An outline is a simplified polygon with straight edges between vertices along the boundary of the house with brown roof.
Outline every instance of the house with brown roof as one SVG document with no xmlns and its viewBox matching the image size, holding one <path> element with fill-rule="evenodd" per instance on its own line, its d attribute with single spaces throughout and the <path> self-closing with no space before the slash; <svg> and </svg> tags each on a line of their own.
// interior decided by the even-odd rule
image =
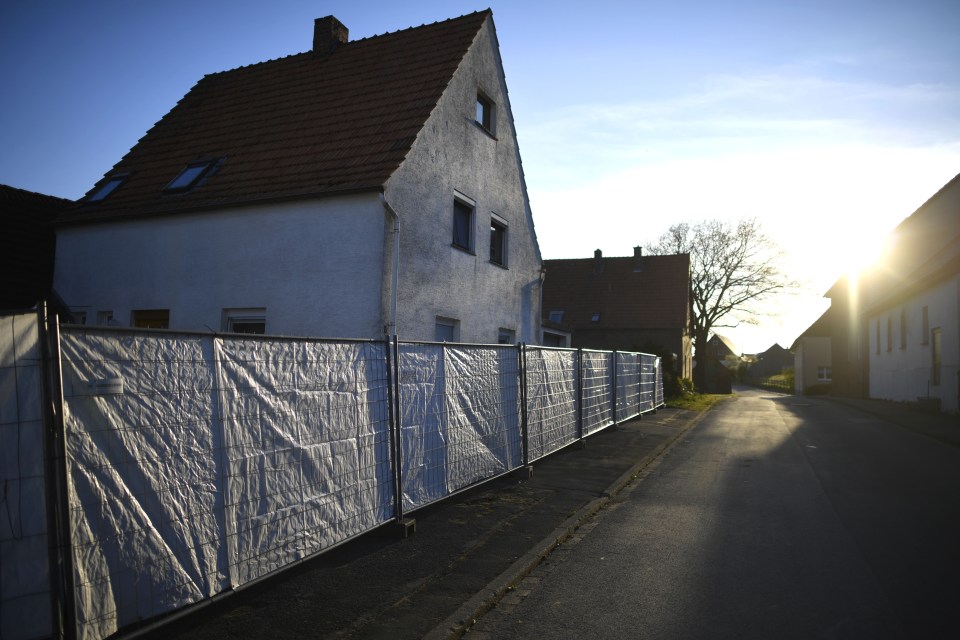
<svg viewBox="0 0 960 640">
<path fill-rule="evenodd" d="M 0 184 L 0 217 L 3 223 L 4 233 L 0 235 L 0 309 L 10 310 L 32 308 L 41 301 L 56 302 L 51 300 L 55 245 L 55 238 L 52 223 L 58 214 L 72 205 L 72 201 Z"/>
<path fill-rule="evenodd" d="M 960 175 L 957 175 L 894 229 L 886 240 L 887 249 L 875 266 L 854 276 L 843 276 L 827 293 L 835 319 L 831 332 L 833 391 L 838 394 L 937 405 L 945 412 L 960 413 Z"/>
<path fill-rule="evenodd" d="M 123 325 L 275 334 L 372 338 L 398 333 L 403 339 L 478 342 L 538 341 L 540 333 L 541 258 L 533 224 L 492 13 L 487 11 L 351 42 L 347 28 L 331 16 L 316 20 L 312 51 L 205 76 L 59 221 L 55 287 L 69 305 L 94 322 L 110 319 Z"/>
<path fill-rule="evenodd" d="M 635 247 L 633 257 L 603 257 L 601 250 L 597 249 L 592 259 L 561 259 L 544 261 L 545 276 L 543 290 L 544 344 L 566 345 L 556 341 L 557 337 L 569 336 L 569 347 L 657 352 L 674 356 L 675 373 L 681 377 L 690 378 L 692 374 L 692 338 L 690 332 L 690 260 L 688 254 L 643 256 L 641 247 Z"/>
</svg>

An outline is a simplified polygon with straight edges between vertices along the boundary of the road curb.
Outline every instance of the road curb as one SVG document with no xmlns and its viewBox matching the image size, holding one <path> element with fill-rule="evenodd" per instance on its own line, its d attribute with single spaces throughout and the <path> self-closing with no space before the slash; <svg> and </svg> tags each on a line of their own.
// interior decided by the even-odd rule
<svg viewBox="0 0 960 640">
<path fill-rule="evenodd" d="M 423 640 L 456 640 L 482 616 L 493 608 L 508 592 L 576 531 L 584 522 L 592 517 L 647 467 L 667 452 L 708 413 L 709 409 L 695 415 L 673 435 L 669 437 L 620 476 L 598 497 L 588 502 L 524 555 L 461 606 L 455 612 L 425 635 Z"/>
</svg>

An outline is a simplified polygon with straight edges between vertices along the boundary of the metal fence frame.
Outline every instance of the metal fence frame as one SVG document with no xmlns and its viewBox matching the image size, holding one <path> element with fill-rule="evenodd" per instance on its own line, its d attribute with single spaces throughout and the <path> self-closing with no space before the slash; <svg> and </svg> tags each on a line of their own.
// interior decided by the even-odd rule
<svg viewBox="0 0 960 640">
<path fill-rule="evenodd" d="M 212 449 L 197 449 L 222 456 L 218 468 L 224 483 L 214 501 L 226 512 L 212 516 L 225 540 L 203 541 L 224 547 L 207 555 L 227 560 L 226 566 L 209 567 L 204 589 L 169 608 L 145 606 L 134 624 L 249 584 L 343 543 L 395 518 L 398 522 L 416 510 L 530 464 L 602 430 L 663 406 L 661 359 L 648 354 L 534 346 L 408 342 L 397 340 L 357 341 L 69 326 L 63 328 L 70 341 L 91 334 L 123 340 L 140 340 L 155 346 L 180 339 L 207 345 L 191 347 L 199 359 L 152 366 L 173 368 L 179 387 L 199 384 L 200 396 L 207 395 L 211 405 L 189 420 L 210 420 Z M 312 464 L 312 482 L 302 471 L 320 456 L 335 462 L 337 449 L 325 444 L 318 427 L 298 426 L 296 440 L 280 433 L 280 447 L 243 435 L 237 455 L 228 452 L 224 443 L 236 439 L 243 421 L 268 422 L 273 410 L 300 424 L 306 394 L 325 391 L 318 370 L 324 366 L 317 352 L 357 347 L 364 352 L 363 370 L 374 377 L 374 388 L 333 383 L 348 404 L 334 408 L 332 416 L 310 418 L 328 425 L 342 411 L 370 411 L 379 426 L 364 437 L 378 453 L 366 484 L 380 502 L 354 526 L 334 526 L 338 533 L 318 541 L 316 530 L 326 522 L 317 513 L 321 492 L 336 481 L 316 480 L 321 464 Z M 42 346 L 47 530 L 54 541 L 49 561 L 51 625 L 55 637 L 104 637 L 100 627 L 85 627 L 87 610 L 78 618 L 78 601 L 90 595 L 73 582 L 80 571 L 75 527 L 77 461 L 65 422 L 63 355 L 57 318 L 38 313 Z M 229 509 L 244 508 L 247 533 L 253 524 L 264 529 L 252 548 L 256 562 L 243 564 L 238 545 L 241 523 Z M 253 513 L 229 495 L 238 491 L 248 491 L 246 500 L 273 500 L 282 513 Z M 301 496 L 286 496 L 264 489 L 275 478 L 286 478 Z M 292 355 L 281 362 L 255 356 L 258 348 L 268 344 Z M 431 360 L 438 366 L 429 381 L 417 380 L 418 360 Z M 131 628 L 131 618 L 107 611 L 117 629 Z M 246 486 L 251 468 L 261 477 L 261 486 Z M 257 381 L 257 369 L 272 372 L 269 382 Z M 133 375 L 139 364 L 125 361 L 126 375 Z M 149 369 L 135 374 L 150 387 Z M 122 567 L 129 582 L 138 568 Z M 123 544 L 124 532 L 118 532 L 113 543 Z M 289 524 L 309 521 L 301 531 Z M 98 342 L 89 339 L 87 347 L 96 351 Z M 173 525 L 184 526 L 190 518 L 180 518 Z M 97 579 L 116 581 L 111 572 Z M 170 390 L 151 388 L 151 393 L 163 394 Z M 110 380 L 97 380 L 95 384 L 116 384 Z"/>
</svg>

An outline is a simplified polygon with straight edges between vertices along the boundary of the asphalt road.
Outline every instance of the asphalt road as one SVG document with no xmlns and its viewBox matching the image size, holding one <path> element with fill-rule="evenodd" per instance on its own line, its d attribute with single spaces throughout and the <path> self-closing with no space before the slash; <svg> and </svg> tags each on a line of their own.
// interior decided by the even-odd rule
<svg viewBox="0 0 960 640">
<path fill-rule="evenodd" d="M 829 400 L 784 396 L 758 391 L 741 391 L 739 397 L 714 409 L 673 451 L 552 555 L 464 636 L 473 640 L 512 638 L 945 638 L 960 638 L 960 448 L 936 441 Z"/>
</svg>

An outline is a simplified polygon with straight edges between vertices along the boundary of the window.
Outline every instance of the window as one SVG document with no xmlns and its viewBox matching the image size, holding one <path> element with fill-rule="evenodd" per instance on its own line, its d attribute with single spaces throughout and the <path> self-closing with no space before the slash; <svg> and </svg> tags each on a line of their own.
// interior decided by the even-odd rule
<svg viewBox="0 0 960 640">
<path fill-rule="evenodd" d="M 474 206 L 460 199 L 454 199 L 454 206 L 453 237 L 453 245 L 458 248 L 468 251 L 472 251 L 472 235 Z"/>
<path fill-rule="evenodd" d="M 562 310 L 553 310 L 549 312 L 549 321 L 553 323 L 558 323 L 556 324 L 562 323 L 563 319 L 564 311 Z"/>
<path fill-rule="evenodd" d="M 599 322 L 601 317 L 601 313 L 593 313 L 591 317 L 591 322 Z"/>
<path fill-rule="evenodd" d="M 931 332 L 932 352 L 932 384 L 937 387 L 941 382 L 942 364 L 942 359 L 941 328 L 934 328 Z"/>
<path fill-rule="evenodd" d="M 231 333 L 254 334 L 265 334 L 265 322 L 266 308 L 244 308 L 242 309 L 224 309 L 222 325 L 224 330 Z"/>
<path fill-rule="evenodd" d="M 818 382 L 832 382 L 832 367 L 821 367 L 823 366 L 817 368 L 817 378 Z"/>
<path fill-rule="evenodd" d="M 71 311 L 72 320 L 73 324 L 81 325 L 85 325 L 86 323 L 87 314 L 86 311 Z"/>
<path fill-rule="evenodd" d="M 108 326 L 113 324 L 113 312 L 110 310 L 102 310 L 97 312 L 97 324 L 103 326 Z"/>
<path fill-rule="evenodd" d="M 207 161 L 191 163 L 184 168 L 163 190 L 167 192 L 183 192 L 191 189 L 200 184 L 204 178 L 211 174 L 212 170 L 217 166 L 217 162 L 213 160 L 207 160 Z"/>
<path fill-rule="evenodd" d="M 490 225 L 490 262 L 500 266 L 506 267 L 507 263 L 506 259 L 507 255 L 507 226 L 496 219 L 492 218 Z"/>
<path fill-rule="evenodd" d="M 134 310 L 132 313 L 132 326 L 139 328 L 164 329 L 169 328 L 169 310 L 165 309 L 153 309 L 151 310 Z"/>
<path fill-rule="evenodd" d="M 900 312 L 900 349 L 906 349 L 907 343 L 907 314 L 906 310 L 903 306 Z"/>
<path fill-rule="evenodd" d="M 515 344 L 516 340 L 516 332 L 510 329 L 500 328 L 498 331 L 498 335 L 497 344 Z"/>
<path fill-rule="evenodd" d="M 105 199 L 126 181 L 130 174 L 119 174 L 110 178 L 91 195 L 88 200 L 90 202 L 99 202 Z"/>
<path fill-rule="evenodd" d="M 437 316 L 435 323 L 435 340 L 438 342 L 457 342 L 459 339 L 459 321 L 455 319 L 441 317 Z"/>
<path fill-rule="evenodd" d="M 892 316 L 888 315 L 887 319 L 886 338 L 886 351 L 888 352 L 892 351 L 893 337 L 893 325 Z"/>
<path fill-rule="evenodd" d="M 923 345 L 928 345 L 930 340 L 929 336 L 930 332 L 929 323 L 929 315 L 927 306 L 922 306 L 922 332 L 921 336 Z"/>
<path fill-rule="evenodd" d="M 491 100 L 478 92 L 477 97 L 475 122 L 492 135 L 494 133 L 495 121 L 494 113 L 495 109 L 494 104 Z"/>
<path fill-rule="evenodd" d="M 543 331 L 543 345 L 549 347 L 555 347 L 562 348 L 568 346 L 568 336 L 561 334 L 547 331 Z"/>
</svg>

